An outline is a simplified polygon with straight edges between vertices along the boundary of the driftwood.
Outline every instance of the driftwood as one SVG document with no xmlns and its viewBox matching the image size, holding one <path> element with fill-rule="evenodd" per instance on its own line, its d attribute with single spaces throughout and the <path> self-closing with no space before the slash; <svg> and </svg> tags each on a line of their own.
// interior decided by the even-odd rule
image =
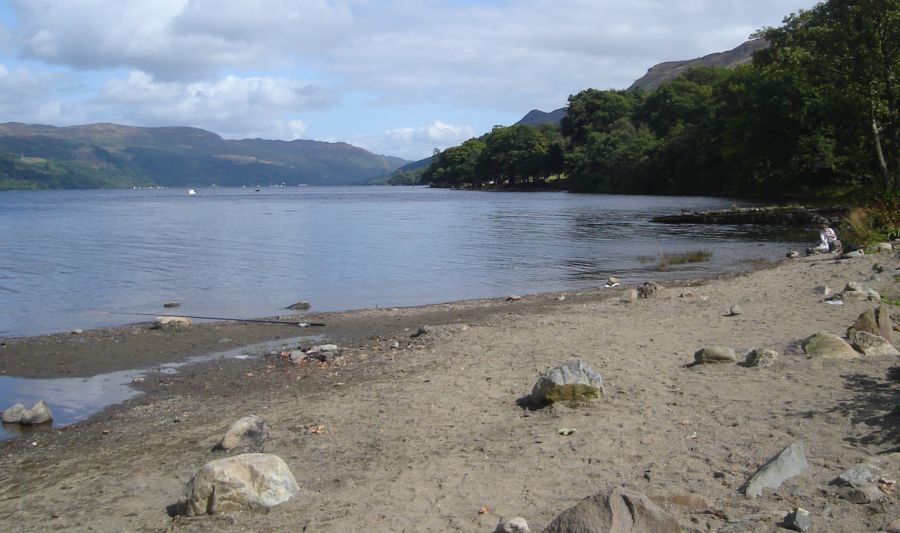
<svg viewBox="0 0 900 533">
<path fill-rule="evenodd" d="M 653 222 L 673 224 L 747 224 L 797 226 L 813 226 L 822 223 L 828 223 L 832 225 L 837 225 L 849 214 L 849 206 L 830 206 L 828 207 L 774 207 L 752 208 L 736 208 L 723 210 L 696 212 L 683 211 L 679 214 L 654 217 Z"/>
</svg>

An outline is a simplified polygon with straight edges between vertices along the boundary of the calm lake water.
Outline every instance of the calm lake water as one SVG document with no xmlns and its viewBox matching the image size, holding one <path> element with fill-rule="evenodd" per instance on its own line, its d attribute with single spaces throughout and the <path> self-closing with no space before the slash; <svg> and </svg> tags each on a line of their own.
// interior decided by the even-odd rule
<svg viewBox="0 0 900 533">
<path fill-rule="evenodd" d="M 247 318 L 275 315 L 297 300 L 310 300 L 314 311 L 413 305 L 472 298 L 594 287 L 613 274 L 629 283 L 701 276 L 750 268 L 754 261 L 779 259 L 801 239 L 813 242 L 817 234 L 757 227 L 666 225 L 650 223 L 650 217 L 682 210 L 731 207 L 733 200 L 717 198 L 580 195 L 561 193 L 470 192 L 421 188 L 353 187 L 345 188 L 298 187 L 253 189 L 209 188 L 189 196 L 185 190 L 0 191 L 0 337 L 30 335 L 137 322 L 149 318 L 112 313 L 164 313 L 163 303 L 172 299 L 182 303 L 177 313 Z M 661 253 L 703 249 L 713 252 L 711 261 L 660 272 L 652 259 Z"/>
</svg>

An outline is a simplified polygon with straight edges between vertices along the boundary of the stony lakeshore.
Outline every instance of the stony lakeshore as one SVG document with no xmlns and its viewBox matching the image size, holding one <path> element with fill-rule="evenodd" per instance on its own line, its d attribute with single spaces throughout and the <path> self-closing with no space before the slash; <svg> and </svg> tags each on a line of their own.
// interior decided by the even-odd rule
<svg viewBox="0 0 900 533">
<path fill-rule="evenodd" d="M 669 287 L 641 286 L 641 280 L 621 278 L 621 287 L 403 308 L 306 315 L 301 319 L 327 324 L 313 332 L 287 325 L 219 323 L 156 331 L 145 325 L 0 341 L 0 373 L 30 377 L 87 376 L 112 370 L 145 367 L 265 340 L 320 334 L 268 357 L 192 365 L 175 374 L 150 374 L 139 386 L 145 394 L 72 426 L 30 433 L 0 444 L 0 531 L 492 531 L 499 530 L 566 531 L 560 513 L 575 506 L 599 505 L 634 513 L 633 532 L 651 522 L 658 531 L 900 531 L 900 508 L 895 491 L 900 470 L 900 384 L 894 371 L 899 356 L 860 330 L 860 314 L 878 309 L 876 324 L 895 346 L 900 340 L 890 328 L 891 303 L 900 300 L 897 253 L 886 251 L 843 261 L 830 254 L 799 258 L 737 276 Z M 235 456 L 261 461 L 260 452 L 277 456 L 296 481 L 286 501 L 270 508 L 217 512 L 184 503 L 188 482 L 205 464 Z M 547 370 L 578 360 L 602 376 L 602 395 L 586 402 L 539 405 L 531 401 L 532 387 Z M 252 414 L 248 441 L 223 439 L 231 424 Z M 299 352 L 325 341 L 338 348 L 308 355 Z M 848 350 L 847 334 L 860 345 Z"/>
</svg>

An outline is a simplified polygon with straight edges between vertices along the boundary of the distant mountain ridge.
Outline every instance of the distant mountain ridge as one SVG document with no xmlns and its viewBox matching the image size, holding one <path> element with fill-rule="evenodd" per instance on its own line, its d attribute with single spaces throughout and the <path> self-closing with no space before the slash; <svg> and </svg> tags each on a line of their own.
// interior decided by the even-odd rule
<svg viewBox="0 0 900 533">
<path fill-rule="evenodd" d="M 305 140 L 284 141 L 256 139 L 226 140 L 213 132 L 191 127 L 138 127 L 103 123 L 64 127 L 15 123 L 0 124 L 0 188 L 82 188 L 142 185 L 179 186 L 282 184 L 339 185 L 358 185 L 388 174 L 408 162 L 400 158 L 378 155 L 348 144 Z"/>
<path fill-rule="evenodd" d="M 632 83 L 628 90 L 642 89 L 646 91 L 652 91 L 665 82 L 670 81 L 683 74 L 689 69 L 699 67 L 713 67 L 733 69 L 740 65 L 750 62 L 754 51 L 767 47 L 769 43 L 762 39 L 756 39 L 745 42 L 731 50 L 711 54 L 698 58 L 688 60 L 664 62 L 651 67 L 644 76 Z M 535 126 L 543 124 L 559 124 L 566 112 L 567 107 L 563 107 L 550 112 L 532 110 L 516 123 Z"/>
</svg>

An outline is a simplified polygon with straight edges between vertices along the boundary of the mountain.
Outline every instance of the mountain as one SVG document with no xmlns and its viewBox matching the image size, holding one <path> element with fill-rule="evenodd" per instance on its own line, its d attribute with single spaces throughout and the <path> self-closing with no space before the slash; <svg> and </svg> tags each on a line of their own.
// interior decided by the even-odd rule
<svg viewBox="0 0 900 533">
<path fill-rule="evenodd" d="M 646 74 L 637 80 L 630 86 L 629 90 L 641 89 L 650 91 L 667 81 L 671 81 L 691 68 L 700 67 L 715 67 L 731 69 L 751 61 L 753 52 L 759 49 L 768 47 L 768 42 L 762 39 L 755 39 L 743 43 L 737 47 L 728 51 L 710 54 L 697 59 L 664 62 L 651 67 Z"/>
<path fill-rule="evenodd" d="M 378 155 L 345 143 L 332 143 L 308 140 L 283 141 L 258 139 L 226 140 L 209 131 L 187 127 L 165 127 L 149 128 L 107 124 L 93 124 L 65 127 L 16 123 L 0 124 L 0 188 L 83 188 L 146 185 L 176 186 L 297 184 L 324 185 L 357 185 L 390 173 L 407 162 L 399 158 Z"/>
<path fill-rule="evenodd" d="M 666 81 L 670 81 L 692 68 L 701 67 L 735 68 L 752 60 L 752 55 L 754 51 L 768 46 L 768 42 L 762 39 L 754 39 L 746 42 L 731 50 L 707 55 L 703 57 L 689 60 L 664 62 L 651 67 L 644 76 L 635 81 L 628 90 L 642 89 L 650 92 Z M 532 110 L 516 123 L 535 126 L 543 124 L 559 124 L 568 109 L 564 107 L 548 113 L 540 110 Z"/>
<path fill-rule="evenodd" d="M 523 118 L 518 121 L 515 125 L 527 125 L 536 126 L 544 124 L 559 124 L 562 118 L 565 116 L 567 108 L 565 107 L 547 113 L 540 110 L 535 109 L 526 114 Z"/>
</svg>

